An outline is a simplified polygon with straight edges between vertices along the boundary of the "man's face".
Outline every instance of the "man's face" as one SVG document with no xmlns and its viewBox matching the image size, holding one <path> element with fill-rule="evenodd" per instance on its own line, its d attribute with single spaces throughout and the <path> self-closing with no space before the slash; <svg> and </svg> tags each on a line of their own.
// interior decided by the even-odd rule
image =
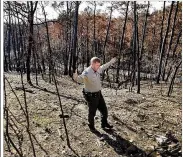
<svg viewBox="0 0 183 157">
<path fill-rule="evenodd" d="M 92 68 L 96 71 L 99 69 L 100 65 L 100 63 L 98 62 L 94 63 L 92 63 Z"/>
</svg>

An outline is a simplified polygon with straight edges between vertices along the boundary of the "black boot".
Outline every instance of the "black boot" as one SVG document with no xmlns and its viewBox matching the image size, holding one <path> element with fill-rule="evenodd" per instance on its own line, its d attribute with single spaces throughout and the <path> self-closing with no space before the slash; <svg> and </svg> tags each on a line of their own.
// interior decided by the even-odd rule
<svg viewBox="0 0 183 157">
<path fill-rule="evenodd" d="M 95 132 L 96 130 L 94 126 L 95 125 L 88 124 L 89 128 L 91 132 Z"/>
<path fill-rule="evenodd" d="M 106 122 L 107 123 L 102 123 L 101 127 L 104 129 L 106 128 L 111 129 L 113 128 L 113 126 Z"/>
</svg>

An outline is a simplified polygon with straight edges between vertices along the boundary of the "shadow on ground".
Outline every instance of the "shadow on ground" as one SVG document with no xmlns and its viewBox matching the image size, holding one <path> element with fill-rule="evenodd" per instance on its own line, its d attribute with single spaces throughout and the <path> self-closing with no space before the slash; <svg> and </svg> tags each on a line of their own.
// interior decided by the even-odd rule
<svg viewBox="0 0 183 157">
<path fill-rule="evenodd" d="M 112 136 L 112 138 L 108 135 L 104 133 L 105 134 L 102 134 L 98 131 L 97 131 L 93 133 L 101 139 L 101 141 L 105 142 L 111 146 L 118 155 L 125 155 L 127 157 L 147 157 L 147 154 L 142 150 L 127 140 L 123 138 L 119 135 L 117 134 L 115 130 L 111 129 L 112 130 L 104 129 L 104 131 Z"/>
<path fill-rule="evenodd" d="M 69 99 L 76 101 L 82 103 L 80 102 L 85 103 L 85 101 L 81 99 L 74 98 L 72 95 L 68 96 L 67 95 L 59 94 L 60 95 L 59 96 Z M 45 88 L 41 88 L 43 87 L 33 85 L 32 87 L 46 92 L 56 95 L 58 95 L 57 93 L 49 90 Z"/>
</svg>

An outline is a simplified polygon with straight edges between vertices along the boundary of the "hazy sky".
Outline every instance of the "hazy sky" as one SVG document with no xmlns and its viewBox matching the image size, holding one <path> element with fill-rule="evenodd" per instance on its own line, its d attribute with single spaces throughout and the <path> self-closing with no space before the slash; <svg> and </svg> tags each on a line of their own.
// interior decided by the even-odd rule
<svg viewBox="0 0 183 157">
<path fill-rule="evenodd" d="M 47 18 L 50 19 L 54 19 L 58 17 L 58 12 L 53 9 L 53 7 L 51 7 L 51 1 L 50 3 L 45 9 L 45 10 L 47 13 Z M 153 12 L 155 10 L 160 10 L 163 6 L 163 1 L 157 1 L 155 2 L 151 2 L 149 3 L 153 6 L 150 8 L 150 12 Z M 101 6 L 97 5 L 97 9 L 101 9 L 102 12 L 106 12 L 106 6 L 110 5 L 107 3 L 109 2 L 105 2 L 104 6 Z M 86 2 L 83 1 L 79 7 L 79 11 L 83 11 L 87 6 Z M 112 17 L 116 17 L 120 16 L 119 12 L 115 11 L 114 11 L 112 15 L 114 16 Z M 39 13 L 40 11 L 40 15 L 37 15 L 41 18 L 44 16 L 41 16 L 42 12 L 40 9 Z M 166 6 L 171 4 L 170 2 L 166 2 Z M 142 1 L 143 4 L 144 2 L 147 3 L 147 1 Z M 140 3 L 142 2 L 137 2 Z"/>
</svg>

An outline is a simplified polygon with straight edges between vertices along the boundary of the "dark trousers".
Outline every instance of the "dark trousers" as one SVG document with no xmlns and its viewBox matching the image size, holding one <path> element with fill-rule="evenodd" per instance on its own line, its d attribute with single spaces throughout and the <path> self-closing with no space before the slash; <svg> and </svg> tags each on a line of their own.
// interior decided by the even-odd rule
<svg viewBox="0 0 183 157">
<path fill-rule="evenodd" d="M 97 108 L 100 111 L 101 115 L 101 123 L 103 124 L 107 123 L 108 112 L 107 107 L 102 94 L 101 92 L 98 93 L 94 95 L 95 94 L 87 94 L 83 93 L 86 100 L 89 108 L 88 119 L 89 125 L 94 126 L 94 118 L 96 114 Z"/>
</svg>

